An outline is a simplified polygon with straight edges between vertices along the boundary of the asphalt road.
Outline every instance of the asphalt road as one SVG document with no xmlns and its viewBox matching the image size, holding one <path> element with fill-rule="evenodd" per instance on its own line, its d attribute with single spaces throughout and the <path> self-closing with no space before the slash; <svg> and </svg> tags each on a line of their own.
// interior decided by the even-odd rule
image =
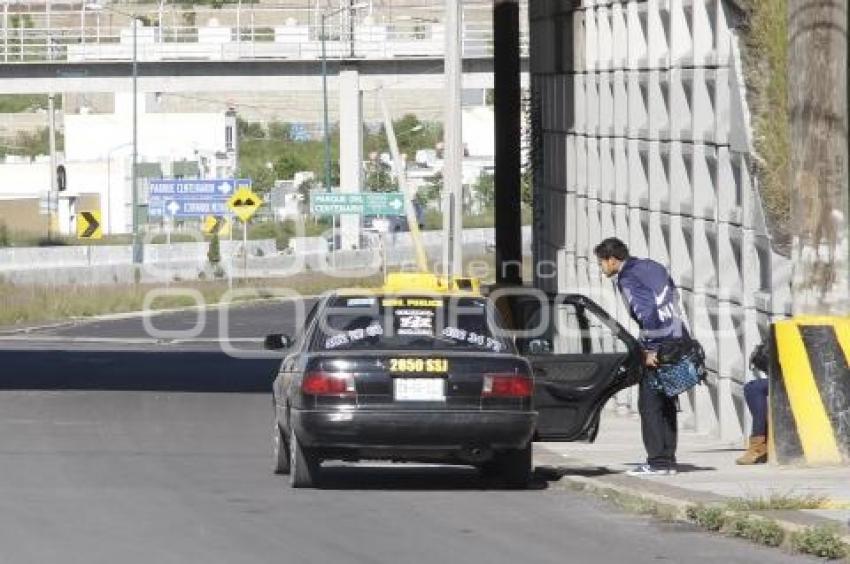
<svg viewBox="0 0 850 564">
<path fill-rule="evenodd" d="M 401 562 L 574 563 L 740 562 L 767 563 L 800 561 L 779 552 L 619 512 L 589 496 L 565 491 L 541 479 L 533 490 L 521 492 L 489 490 L 472 469 L 406 465 L 332 466 L 323 490 L 290 490 L 284 479 L 271 474 L 271 398 L 266 385 L 275 368 L 276 358 L 232 359 L 216 351 L 211 342 L 182 350 L 171 345 L 140 344 L 123 348 L 116 339 L 98 348 L 93 339 L 80 349 L 79 342 L 38 341 L 38 337 L 140 339 L 132 329 L 133 319 L 34 332 L 32 342 L 4 341 L 0 355 L 4 388 L 0 393 L 0 563 L 255 563 L 284 562 L 397 563 Z M 247 323 L 241 335 L 287 330 L 286 310 L 263 307 L 238 313 Z M 153 384 L 124 387 L 114 384 L 145 376 Z M 50 390 L 53 370 L 65 376 Z M 158 321 L 180 325 L 182 315 Z M 170 376 L 180 385 L 165 386 Z"/>
</svg>

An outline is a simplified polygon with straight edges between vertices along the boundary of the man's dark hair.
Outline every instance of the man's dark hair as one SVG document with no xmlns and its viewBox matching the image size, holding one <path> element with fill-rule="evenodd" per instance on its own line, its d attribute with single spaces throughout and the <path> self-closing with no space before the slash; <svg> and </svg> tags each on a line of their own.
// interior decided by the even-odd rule
<svg viewBox="0 0 850 564">
<path fill-rule="evenodd" d="M 611 237 L 604 240 L 594 248 L 594 254 L 599 259 L 605 260 L 613 257 L 619 260 L 623 261 L 630 257 L 629 250 L 625 243 L 617 238 Z"/>
</svg>

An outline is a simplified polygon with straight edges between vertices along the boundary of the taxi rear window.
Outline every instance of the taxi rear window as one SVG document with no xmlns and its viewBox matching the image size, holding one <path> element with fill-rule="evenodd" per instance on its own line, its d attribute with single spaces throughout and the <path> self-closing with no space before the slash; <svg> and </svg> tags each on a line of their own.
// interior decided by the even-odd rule
<svg viewBox="0 0 850 564">
<path fill-rule="evenodd" d="M 351 297 L 332 297 L 318 325 L 310 349 L 319 351 L 380 349 L 387 350 L 463 350 L 514 353 L 512 341 L 499 336 L 500 318 L 485 298 L 433 296 Z"/>
</svg>

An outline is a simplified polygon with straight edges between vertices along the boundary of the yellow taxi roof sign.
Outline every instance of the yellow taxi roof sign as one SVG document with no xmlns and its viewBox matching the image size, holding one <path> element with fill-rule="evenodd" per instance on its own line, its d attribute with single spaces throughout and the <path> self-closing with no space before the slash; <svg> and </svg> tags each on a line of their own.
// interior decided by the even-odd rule
<svg viewBox="0 0 850 564">
<path fill-rule="evenodd" d="M 449 279 L 429 273 L 417 272 L 388 273 L 382 290 L 388 293 L 407 292 L 413 290 L 441 293 L 450 293 L 465 292 L 480 294 L 480 282 L 478 278 L 464 277 L 453 277 Z"/>
</svg>

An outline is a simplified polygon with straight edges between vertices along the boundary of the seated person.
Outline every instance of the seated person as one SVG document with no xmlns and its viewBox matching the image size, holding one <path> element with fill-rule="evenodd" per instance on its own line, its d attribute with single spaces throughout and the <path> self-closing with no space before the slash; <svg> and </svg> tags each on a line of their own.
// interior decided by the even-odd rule
<svg viewBox="0 0 850 564">
<path fill-rule="evenodd" d="M 735 462 L 740 465 L 747 465 L 758 464 L 767 462 L 767 450 L 768 382 L 768 378 L 757 378 L 747 383 L 744 387 L 744 396 L 752 417 L 752 427 L 747 451 Z M 767 345 L 763 343 L 756 347 L 750 358 L 750 366 L 752 370 L 767 375 L 769 362 L 769 353 Z"/>
</svg>

